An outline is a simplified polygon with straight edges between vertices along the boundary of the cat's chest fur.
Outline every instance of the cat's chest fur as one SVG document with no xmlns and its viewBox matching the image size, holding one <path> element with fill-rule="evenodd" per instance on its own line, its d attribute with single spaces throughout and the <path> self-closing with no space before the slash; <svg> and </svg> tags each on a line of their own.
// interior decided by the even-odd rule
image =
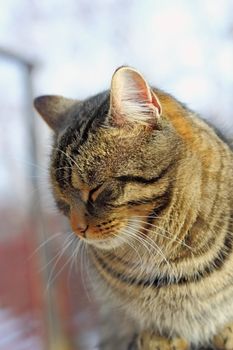
<svg viewBox="0 0 233 350">
<path fill-rule="evenodd" d="M 233 275 L 233 258 L 227 265 L 226 275 L 221 274 L 221 271 L 218 276 L 210 276 L 198 283 L 193 283 L 181 285 L 177 284 L 155 287 L 151 282 L 151 286 L 139 285 L 133 283 L 130 285 L 124 282 L 114 280 L 106 273 L 105 275 L 96 268 L 96 264 L 92 266 L 92 282 L 93 292 L 102 305 L 108 306 L 112 312 L 122 311 L 127 315 L 126 317 L 133 320 L 138 331 L 145 329 L 152 329 L 162 335 L 168 337 L 174 337 L 178 336 L 190 340 L 194 345 L 209 344 L 209 340 L 213 337 L 218 327 L 225 323 L 228 319 L 233 317 L 232 289 L 227 287 L 229 281 L 229 277 Z M 202 325 L 208 324 L 207 328 Z"/>
</svg>

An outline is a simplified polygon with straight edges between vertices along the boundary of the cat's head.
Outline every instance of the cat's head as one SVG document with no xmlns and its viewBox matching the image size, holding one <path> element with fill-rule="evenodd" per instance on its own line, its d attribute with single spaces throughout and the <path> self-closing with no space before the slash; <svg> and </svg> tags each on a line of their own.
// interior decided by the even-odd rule
<svg viewBox="0 0 233 350">
<path fill-rule="evenodd" d="M 121 67 L 112 76 L 111 90 L 82 101 L 78 101 L 56 96 L 43 96 L 35 99 L 35 107 L 55 133 L 55 140 L 51 160 L 51 177 L 55 199 L 59 207 L 69 219 L 74 233 L 91 244 L 107 249 L 121 245 L 130 237 L 140 234 L 147 234 L 151 219 L 157 216 L 162 215 L 167 206 L 171 196 L 175 164 L 179 156 L 180 139 L 163 111 L 166 107 L 164 103 L 163 93 L 156 90 L 152 90 L 140 73 L 129 67 Z"/>
</svg>

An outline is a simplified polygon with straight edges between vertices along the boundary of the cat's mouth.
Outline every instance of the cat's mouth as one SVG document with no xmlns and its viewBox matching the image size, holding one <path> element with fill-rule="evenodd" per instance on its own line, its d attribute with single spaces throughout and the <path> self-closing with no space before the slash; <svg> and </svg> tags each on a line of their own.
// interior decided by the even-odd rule
<svg viewBox="0 0 233 350">
<path fill-rule="evenodd" d="M 85 235 L 79 236 L 82 239 L 87 243 L 100 249 L 111 250 L 130 243 L 130 241 L 134 240 L 138 240 L 138 234 L 140 231 L 142 224 L 135 218 L 129 218 L 124 225 L 125 226 L 119 225 L 119 229 L 115 228 L 111 231 L 110 229 L 108 233 L 98 234 L 92 230 L 90 226 L 86 230 Z"/>
</svg>

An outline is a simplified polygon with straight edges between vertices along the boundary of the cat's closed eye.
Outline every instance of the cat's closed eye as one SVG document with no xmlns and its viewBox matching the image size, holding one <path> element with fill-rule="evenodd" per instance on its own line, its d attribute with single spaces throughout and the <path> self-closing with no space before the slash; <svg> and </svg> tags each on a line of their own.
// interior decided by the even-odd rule
<svg viewBox="0 0 233 350">
<path fill-rule="evenodd" d="M 91 202 L 95 202 L 100 193 L 102 192 L 105 184 L 103 183 L 100 184 L 94 188 L 89 192 L 89 196 L 88 201 Z"/>
<path fill-rule="evenodd" d="M 62 200 L 58 200 L 57 203 L 57 205 L 58 209 L 62 211 L 64 215 L 68 216 L 70 213 L 70 205 L 66 202 Z"/>
</svg>

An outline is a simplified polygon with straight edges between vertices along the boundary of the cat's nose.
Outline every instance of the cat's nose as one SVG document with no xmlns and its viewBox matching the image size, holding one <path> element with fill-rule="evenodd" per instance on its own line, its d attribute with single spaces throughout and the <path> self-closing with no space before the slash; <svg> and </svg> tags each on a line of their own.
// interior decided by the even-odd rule
<svg viewBox="0 0 233 350">
<path fill-rule="evenodd" d="M 86 217 L 84 211 L 80 209 L 75 209 L 71 210 L 71 225 L 73 232 L 79 236 L 86 238 L 86 233 L 88 229 L 88 225 Z"/>
<path fill-rule="evenodd" d="M 85 234 L 88 228 L 88 225 L 85 223 L 79 223 L 76 225 L 76 229 L 80 232 L 81 235 L 85 236 Z"/>
</svg>

